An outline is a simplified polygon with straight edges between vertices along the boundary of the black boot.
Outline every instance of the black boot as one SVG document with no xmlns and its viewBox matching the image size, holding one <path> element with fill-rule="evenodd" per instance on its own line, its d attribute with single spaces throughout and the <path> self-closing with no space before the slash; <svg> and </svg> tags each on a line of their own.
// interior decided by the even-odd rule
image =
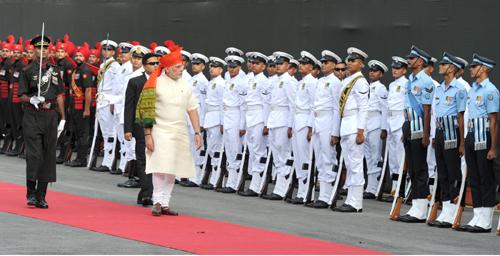
<svg viewBox="0 0 500 256">
<path fill-rule="evenodd" d="M 37 201 L 36 200 L 36 181 L 33 181 L 27 180 L 27 196 L 26 194 L 27 200 L 27 205 L 30 206 L 35 206 Z"/>
<path fill-rule="evenodd" d="M 23 137 L 19 138 L 15 141 L 15 145 L 14 148 L 6 152 L 5 151 L 5 155 L 10 156 L 18 156 L 21 150 L 23 143 L 24 143 L 22 138 Z"/>
<path fill-rule="evenodd" d="M 2 147 L 0 151 L 0 154 L 4 154 L 8 152 L 9 151 L 10 151 L 12 144 L 12 140 L 10 136 L 8 135 L 4 138 L 4 142 Z"/>
<path fill-rule="evenodd" d="M 48 205 L 45 199 L 46 194 L 47 190 L 48 182 L 40 182 L 39 180 L 38 185 L 36 191 L 36 201 L 37 201 L 35 206 L 38 208 L 47 209 L 48 207 Z"/>
<path fill-rule="evenodd" d="M 56 159 L 56 164 L 63 164 L 65 162 L 65 158 L 67 149 L 67 146 L 63 144 L 62 146 L 61 144 L 61 148 L 58 155 Z"/>
</svg>

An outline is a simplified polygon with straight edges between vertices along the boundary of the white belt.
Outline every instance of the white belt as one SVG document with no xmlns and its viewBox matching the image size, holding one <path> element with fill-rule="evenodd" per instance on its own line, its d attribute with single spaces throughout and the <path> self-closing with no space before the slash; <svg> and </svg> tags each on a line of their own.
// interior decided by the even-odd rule
<svg viewBox="0 0 500 256">
<path fill-rule="evenodd" d="M 274 105 L 272 106 L 271 107 L 271 111 L 289 111 L 289 107 L 287 106 L 280 106 Z"/>
<path fill-rule="evenodd" d="M 350 110 L 345 110 L 342 114 L 342 116 L 343 118 L 355 115 L 358 113 L 358 109 L 354 109 Z"/>
<path fill-rule="evenodd" d="M 381 116 L 381 112 L 379 111 L 369 111 L 368 113 L 368 117 L 377 117 Z"/>
<path fill-rule="evenodd" d="M 316 117 L 321 117 L 329 115 L 333 115 L 333 110 L 331 109 L 327 109 L 323 110 L 318 110 L 314 111 L 315 118 Z"/>
<path fill-rule="evenodd" d="M 262 110 L 263 108 L 263 106 L 261 105 L 247 105 L 246 108 L 247 111 L 255 111 Z"/>
<path fill-rule="evenodd" d="M 219 106 L 207 105 L 206 110 L 206 112 L 220 111 L 220 107 Z"/>
<path fill-rule="evenodd" d="M 296 115 L 301 114 L 308 114 L 312 111 L 305 109 L 297 108 L 295 109 L 295 113 Z"/>
<path fill-rule="evenodd" d="M 402 110 L 390 110 L 388 113 L 388 115 L 392 117 L 395 116 L 399 116 L 404 115 L 404 112 L 406 111 Z"/>
<path fill-rule="evenodd" d="M 225 110 L 223 111 L 240 111 L 240 107 L 238 106 L 230 106 L 224 105 L 223 109 Z"/>
</svg>

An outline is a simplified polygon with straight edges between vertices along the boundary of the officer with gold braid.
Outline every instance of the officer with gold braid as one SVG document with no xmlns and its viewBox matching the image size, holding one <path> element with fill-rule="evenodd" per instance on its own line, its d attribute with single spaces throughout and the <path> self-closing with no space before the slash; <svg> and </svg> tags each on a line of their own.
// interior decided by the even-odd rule
<svg viewBox="0 0 500 256">
<path fill-rule="evenodd" d="M 364 153 L 365 129 L 368 111 L 368 98 L 369 86 L 361 71 L 364 66 L 364 61 L 368 56 L 365 52 L 353 47 L 347 49 L 348 56 L 347 59 L 347 68 L 350 75 L 343 80 L 340 94 L 339 105 L 340 103 L 339 116 L 340 120 L 335 120 L 333 135 L 336 137 L 333 142 L 336 144 L 340 135 L 345 164 L 348 173 L 346 183 L 348 190 L 347 197 L 343 205 L 337 208 L 333 208 L 334 211 L 343 212 L 362 212 L 362 206 L 364 183 L 363 163 Z"/>
</svg>

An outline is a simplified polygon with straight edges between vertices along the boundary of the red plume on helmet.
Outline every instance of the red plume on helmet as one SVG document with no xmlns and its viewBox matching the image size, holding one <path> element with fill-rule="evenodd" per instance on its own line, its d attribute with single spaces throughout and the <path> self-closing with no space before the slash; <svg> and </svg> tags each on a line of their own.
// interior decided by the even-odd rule
<svg viewBox="0 0 500 256">
<path fill-rule="evenodd" d="M 12 35 L 8 35 L 7 38 L 6 42 L 10 44 L 13 44 L 15 41 L 15 37 Z"/>
<path fill-rule="evenodd" d="M 66 34 L 63 36 L 63 40 L 61 40 L 65 43 L 69 42 L 69 36 L 70 35 Z"/>
<path fill-rule="evenodd" d="M 140 45 L 140 42 L 136 41 L 129 41 L 130 44 L 134 46 L 136 46 Z"/>
<path fill-rule="evenodd" d="M 90 44 L 89 46 L 88 42 L 83 42 L 81 47 L 82 47 L 86 48 L 90 50 Z"/>
<path fill-rule="evenodd" d="M 149 48 L 151 52 L 154 52 L 154 49 L 158 46 L 157 42 L 154 41 L 149 44 Z"/>
<path fill-rule="evenodd" d="M 173 47 L 177 44 L 173 43 L 175 42 L 171 40 L 168 40 L 164 41 L 165 48 L 166 46 L 171 52 L 173 51 L 172 47 Z"/>
</svg>

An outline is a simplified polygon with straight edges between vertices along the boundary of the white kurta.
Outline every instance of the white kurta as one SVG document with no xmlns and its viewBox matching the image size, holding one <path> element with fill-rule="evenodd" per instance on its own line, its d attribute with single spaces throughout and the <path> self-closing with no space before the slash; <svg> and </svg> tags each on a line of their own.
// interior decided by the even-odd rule
<svg viewBox="0 0 500 256">
<path fill-rule="evenodd" d="M 198 103 L 190 85 L 185 80 L 181 79 L 175 81 L 163 74 L 157 78 L 156 93 L 156 123 L 153 127 L 152 131 L 152 135 L 155 145 L 154 152 L 146 151 L 146 173 L 163 173 L 172 174 L 180 178 L 191 178 L 195 173 L 193 157 L 191 152 L 188 131 L 188 126 L 186 118 L 186 112 L 198 108 Z"/>
</svg>

